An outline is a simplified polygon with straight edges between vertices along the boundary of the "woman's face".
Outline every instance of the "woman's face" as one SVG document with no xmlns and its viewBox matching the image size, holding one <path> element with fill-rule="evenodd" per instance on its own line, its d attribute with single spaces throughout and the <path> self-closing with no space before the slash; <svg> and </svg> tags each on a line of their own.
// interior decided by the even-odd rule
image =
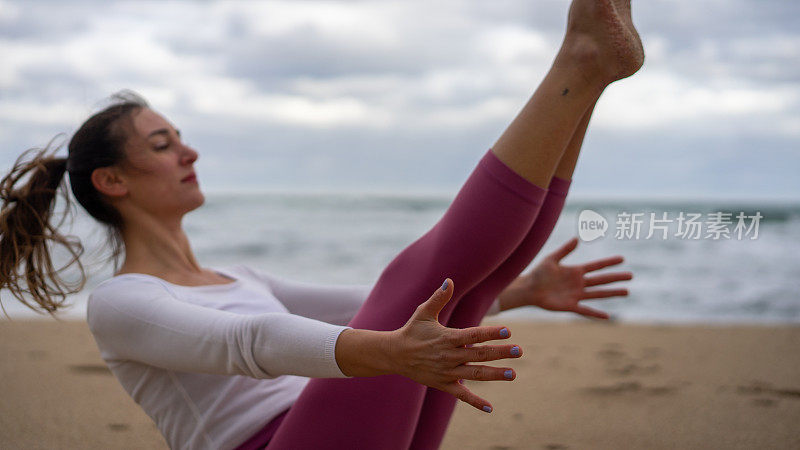
<svg viewBox="0 0 800 450">
<path fill-rule="evenodd" d="M 126 161 L 121 165 L 122 173 L 128 193 L 126 197 L 135 208 L 145 210 L 158 216 L 181 216 L 203 204 L 204 199 L 196 177 L 191 177 L 195 172 L 193 165 L 199 154 L 192 148 L 182 142 L 179 131 L 163 117 L 149 108 L 143 108 L 132 115 L 133 129 L 129 132 L 125 147 Z"/>
</svg>

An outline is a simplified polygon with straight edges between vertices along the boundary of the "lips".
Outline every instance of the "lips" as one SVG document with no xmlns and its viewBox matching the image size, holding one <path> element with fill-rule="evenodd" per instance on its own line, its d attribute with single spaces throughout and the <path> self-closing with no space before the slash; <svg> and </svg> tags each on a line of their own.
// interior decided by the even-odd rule
<svg viewBox="0 0 800 450">
<path fill-rule="evenodd" d="M 181 180 L 181 182 L 196 181 L 196 174 L 193 172 Z"/>
</svg>

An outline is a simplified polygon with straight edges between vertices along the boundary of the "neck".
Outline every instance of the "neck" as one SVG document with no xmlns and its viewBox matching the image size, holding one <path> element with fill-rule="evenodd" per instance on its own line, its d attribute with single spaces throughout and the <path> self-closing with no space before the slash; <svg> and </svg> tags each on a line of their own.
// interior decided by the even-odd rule
<svg viewBox="0 0 800 450">
<path fill-rule="evenodd" d="M 195 274 L 203 272 L 191 249 L 191 245 L 182 227 L 180 217 L 168 221 L 158 220 L 154 217 L 149 215 L 138 215 L 127 223 L 121 234 L 125 245 L 125 260 L 121 268 L 121 272 L 135 272 L 164 275 L 169 274 Z"/>
</svg>

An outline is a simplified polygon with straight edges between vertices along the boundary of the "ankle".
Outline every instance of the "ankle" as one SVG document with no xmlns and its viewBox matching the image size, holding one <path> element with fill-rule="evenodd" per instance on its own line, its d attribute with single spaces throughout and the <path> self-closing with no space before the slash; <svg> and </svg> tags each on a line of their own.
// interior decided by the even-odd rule
<svg viewBox="0 0 800 450">
<path fill-rule="evenodd" d="M 611 82 L 611 78 L 607 72 L 608 65 L 604 63 L 604 55 L 599 44 L 590 36 L 579 33 L 568 33 L 564 40 L 553 64 L 554 67 L 574 71 L 580 74 L 584 81 L 591 87 L 602 89 Z"/>
</svg>

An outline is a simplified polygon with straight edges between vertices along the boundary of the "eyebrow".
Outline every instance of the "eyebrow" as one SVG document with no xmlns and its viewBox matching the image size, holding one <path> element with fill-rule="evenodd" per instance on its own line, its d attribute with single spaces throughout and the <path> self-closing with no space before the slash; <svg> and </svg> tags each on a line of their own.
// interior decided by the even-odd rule
<svg viewBox="0 0 800 450">
<path fill-rule="evenodd" d="M 168 135 L 169 134 L 169 130 L 165 128 L 164 128 L 153 131 L 146 137 L 149 138 L 155 135 L 160 134 Z M 181 133 L 179 129 L 175 129 L 176 133 L 177 133 L 178 137 L 181 137 Z"/>
</svg>

